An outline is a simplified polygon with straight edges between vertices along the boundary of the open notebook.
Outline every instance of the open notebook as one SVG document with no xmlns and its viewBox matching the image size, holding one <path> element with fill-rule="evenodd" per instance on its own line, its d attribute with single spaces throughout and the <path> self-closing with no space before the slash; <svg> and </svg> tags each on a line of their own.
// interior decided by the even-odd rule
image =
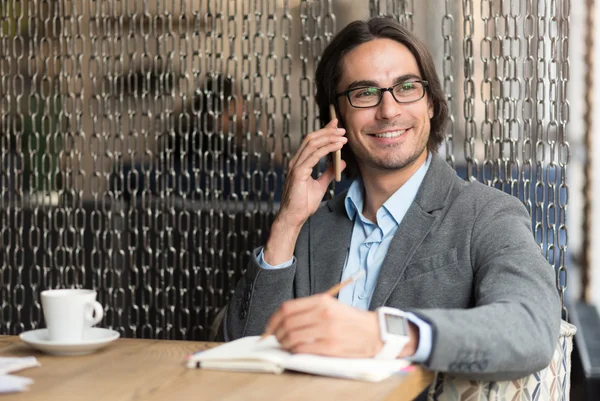
<svg viewBox="0 0 600 401">
<path fill-rule="evenodd" d="M 268 337 L 261 341 L 259 336 L 254 336 L 243 338 L 188 356 L 187 367 L 192 368 L 255 372 L 267 372 L 279 374 L 285 369 L 320 375 L 370 381 L 380 381 L 408 367 L 410 363 L 405 360 L 380 360 L 368 358 L 359 359 L 349 358 L 336 358 L 305 354 L 292 354 L 282 349 L 274 336 Z"/>
</svg>

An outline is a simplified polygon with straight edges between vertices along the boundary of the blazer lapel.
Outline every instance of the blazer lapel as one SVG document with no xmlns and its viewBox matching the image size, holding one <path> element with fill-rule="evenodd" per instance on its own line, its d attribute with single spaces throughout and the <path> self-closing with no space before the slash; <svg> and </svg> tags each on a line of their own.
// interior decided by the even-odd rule
<svg viewBox="0 0 600 401">
<path fill-rule="evenodd" d="M 410 207 L 400 225 L 395 236 L 392 240 L 390 247 L 383 263 L 369 308 L 371 310 L 384 305 L 401 278 L 412 256 L 431 230 L 438 217 L 432 212 L 443 208 L 446 200 L 457 178 L 456 173 L 439 155 L 433 154 L 431 163 L 413 203 Z"/>
<path fill-rule="evenodd" d="M 435 217 L 424 212 L 420 208 L 413 204 L 407 212 L 394 238 L 393 238 L 379 274 L 378 279 L 369 308 L 371 310 L 384 305 L 403 274 L 406 267 L 414 252 L 424 239 L 431 229 L 435 221 Z M 402 231 L 402 235 L 398 234 Z"/>
<path fill-rule="evenodd" d="M 327 204 L 326 209 L 314 215 L 309 219 L 310 241 L 310 264 L 311 294 L 324 292 L 340 281 L 347 254 L 353 227 L 353 223 L 347 216 L 344 205 L 345 194 L 341 194 Z"/>
</svg>

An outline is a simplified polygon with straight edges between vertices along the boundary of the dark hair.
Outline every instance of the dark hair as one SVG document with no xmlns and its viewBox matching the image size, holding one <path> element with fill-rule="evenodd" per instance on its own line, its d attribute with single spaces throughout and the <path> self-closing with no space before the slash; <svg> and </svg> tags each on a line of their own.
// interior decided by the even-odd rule
<svg viewBox="0 0 600 401">
<path fill-rule="evenodd" d="M 430 151 L 436 152 L 444 137 L 444 129 L 449 117 L 449 113 L 447 101 L 435 69 L 433 58 L 423 43 L 412 33 L 390 17 L 377 17 L 364 21 L 356 21 L 351 23 L 336 35 L 325 49 L 323 53 L 315 74 L 316 88 L 316 101 L 318 105 L 320 120 L 323 127 L 329 122 L 329 104 L 335 104 L 339 114 L 335 89 L 341 77 L 343 57 L 349 52 L 360 45 L 379 38 L 385 38 L 393 40 L 407 47 L 416 59 L 422 79 L 428 81 L 427 92 L 429 102 L 433 105 L 434 114 L 430 122 L 430 133 L 427 146 Z M 356 159 L 349 146 L 345 146 L 342 151 L 342 158 L 348 163 L 344 173 L 347 178 L 355 178 L 359 173 Z"/>
</svg>

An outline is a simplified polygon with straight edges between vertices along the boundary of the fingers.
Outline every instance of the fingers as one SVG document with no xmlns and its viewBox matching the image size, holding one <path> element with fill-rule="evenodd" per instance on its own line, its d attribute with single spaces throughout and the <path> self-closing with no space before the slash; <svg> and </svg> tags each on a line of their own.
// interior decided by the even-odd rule
<svg viewBox="0 0 600 401">
<path fill-rule="evenodd" d="M 299 344 L 305 342 L 313 342 L 323 337 L 323 330 L 318 327 L 323 320 L 316 317 L 313 311 L 307 311 L 307 312 L 294 315 L 284 320 L 279 326 L 274 333 L 282 347 L 286 349 L 290 349 Z"/>
<path fill-rule="evenodd" d="M 326 339 L 317 339 L 319 340 L 298 343 L 294 347 L 288 348 L 289 351 L 296 354 L 310 354 L 328 356 L 339 356 L 338 349 L 334 346 L 332 346 L 331 342 Z"/>
<path fill-rule="evenodd" d="M 305 343 L 319 341 L 324 338 L 328 338 L 331 334 L 331 329 L 330 321 L 327 317 L 327 312 L 334 305 L 327 305 L 330 303 L 336 303 L 332 296 L 321 294 L 315 296 L 303 298 L 285 303 L 278 312 L 279 316 L 275 317 L 274 326 L 272 327 L 273 333 L 277 338 L 282 347 L 289 350 L 293 350 Z"/>
<path fill-rule="evenodd" d="M 337 120 L 332 120 L 332 122 L 322 129 L 309 134 L 305 138 L 299 148 L 295 156 L 290 160 L 289 169 L 296 168 L 303 166 L 313 168 L 319 161 L 323 157 L 330 153 L 340 149 L 347 142 L 347 138 L 343 136 L 346 131 L 342 128 L 335 128 L 335 125 L 330 126 L 331 123 L 336 123 Z"/>
<path fill-rule="evenodd" d="M 267 334 L 274 334 L 283 348 L 293 353 L 303 353 L 345 357 L 373 357 L 382 347 L 377 314 L 371 311 L 362 311 L 348 305 L 344 305 L 329 295 L 320 294 L 286 302 L 274 313 L 267 326 Z"/>
<path fill-rule="evenodd" d="M 283 335 L 276 335 L 277 338 L 282 347 L 293 352 L 300 352 L 308 346 L 314 347 L 316 345 L 322 345 L 329 337 L 327 334 L 327 330 L 320 326 L 325 324 L 322 322 L 316 322 L 312 321 L 310 325 L 289 330 L 281 333 Z"/>
<path fill-rule="evenodd" d="M 295 299 L 290 301 L 284 302 L 276 312 L 272 315 L 267 324 L 265 330 L 265 334 L 273 334 L 280 330 L 282 325 L 289 320 L 292 316 L 305 313 L 316 310 L 320 306 L 327 302 L 335 301 L 330 295 L 323 294 L 313 296 Z"/>
<path fill-rule="evenodd" d="M 327 137 L 323 137 L 310 141 L 304 149 L 304 150 L 298 157 L 295 167 L 296 168 L 310 167 L 311 169 L 318 164 L 320 160 L 328 154 L 340 150 L 347 141 L 347 138 L 342 136 L 329 136 Z"/>
<path fill-rule="evenodd" d="M 307 135 L 302 142 L 299 147 L 297 153 L 296 151 L 296 155 L 300 154 L 306 145 L 308 139 L 309 139 L 310 135 L 327 129 L 333 129 L 333 130 L 337 129 L 337 119 L 333 119 L 320 130 L 314 132 Z"/>
<path fill-rule="evenodd" d="M 320 184 L 322 189 L 325 191 L 329 185 L 333 180 L 335 177 L 335 166 L 332 164 L 328 166 L 328 167 L 321 175 L 317 180 Z M 342 158 L 340 165 L 340 171 L 344 171 L 346 167 L 346 163 Z"/>
</svg>

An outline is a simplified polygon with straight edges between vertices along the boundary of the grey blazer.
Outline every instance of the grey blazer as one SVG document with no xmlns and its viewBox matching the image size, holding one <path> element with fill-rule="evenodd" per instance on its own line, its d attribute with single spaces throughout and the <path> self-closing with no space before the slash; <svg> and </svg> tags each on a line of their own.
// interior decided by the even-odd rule
<svg viewBox="0 0 600 401">
<path fill-rule="evenodd" d="M 491 380 L 509 380 L 527 375 L 548 365 L 558 338 L 561 312 L 554 271 L 542 254 L 531 233 L 531 219 L 525 208 L 517 198 L 480 183 L 463 181 L 441 157 L 435 155 L 413 203 L 406 214 L 392 242 L 381 269 L 369 310 L 385 305 L 412 312 L 432 325 L 433 345 L 430 357 L 423 366 L 436 371 L 449 372 L 474 379 Z M 263 270 L 254 259 L 238 283 L 222 327 L 223 336 L 227 340 L 261 333 L 269 317 L 284 301 L 323 292 L 340 281 L 353 226 L 345 211 L 343 193 L 323 205 L 305 224 L 296 244 L 295 261 L 291 267 L 274 270 Z"/>
</svg>

